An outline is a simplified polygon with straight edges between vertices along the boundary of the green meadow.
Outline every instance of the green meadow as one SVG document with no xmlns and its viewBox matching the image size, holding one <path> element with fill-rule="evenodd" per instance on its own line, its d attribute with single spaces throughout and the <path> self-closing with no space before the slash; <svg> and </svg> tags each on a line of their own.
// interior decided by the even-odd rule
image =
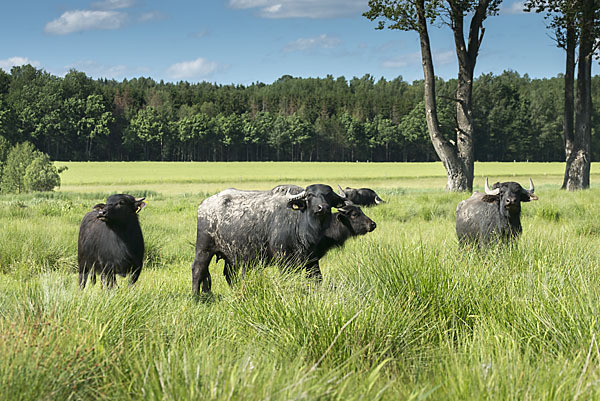
<svg viewBox="0 0 600 401">
<path fill-rule="evenodd" d="M 591 190 L 572 193 L 561 191 L 563 163 L 476 163 L 475 189 L 481 190 L 486 176 L 493 181 L 517 181 L 526 186 L 531 176 L 540 200 L 522 205 L 523 236 L 516 244 L 483 250 L 458 248 L 454 229 L 456 204 L 470 195 L 444 192 L 445 172 L 440 163 L 268 163 L 56 162 L 67 167 L 57 192 L 0 196 L 0 400 L 600 400 L 600 188 L 594 163 Z M 195 298 L 191 289 L 197 206 L 205 198 L 225 188 L 268 189 L 281 183 L 362 186 L 374 188 L 387 204 L 363 209 L 378 224 L 375 232 L 349 240 L 343 248 L 332 250 L 321 262 L 324 280 L 320 286 L 309 283 L 301 273 L 283 273 L 274 265 L 249 270 L 232 289 L 222 276 L 223 262 L 211 262 L 213 294 Z M 117 289 L 107 290 L 99 284 L 80 290 L 77 285 L 77 236 L 82 215 L 111 194 L 122 192 L 146 197 L 149 205 L 139 214 L 146 245 L 145 267 L 135 287 L 122 278 Z"/>
</svg>

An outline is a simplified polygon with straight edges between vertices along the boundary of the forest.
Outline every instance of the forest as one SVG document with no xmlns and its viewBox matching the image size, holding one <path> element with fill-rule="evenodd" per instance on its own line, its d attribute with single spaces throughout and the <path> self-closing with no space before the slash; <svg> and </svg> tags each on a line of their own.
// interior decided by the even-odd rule
<svg viewBox="0 0 600 401">
<path fill-rule="evenodd" d="M 12 67 L 10 72 L 0 71 L 0 134 L 12 144 L 28 141 L 55 160 L 133 161 L 138 160 L 195 161 L 438 161 L 428 134 L 423 101 L 423 81 L 406 82 L 400 77 L 390 80 L 366 75 L 349 79 L 344 77 L 304 78 L 285 75 L 271 84 L 257 82 L 250 85 L 225 85 L 213 83 L 166 82 L 144 77 L 121 81 L 89 78 L 85 73 L 72 70 L 63 77 L 58 77 L 30 65 Z M 475 160 L 482 161 L 564 161 L 565 153 L 562 134 L 564 79 L 562 75 L 547 79 L 534 79 L 514 71 L 506 71 L 500 75 L 484 74 L 475 79 L 473 90 L 473 114 L 475 129 Z M 438 112 L 442 128 L 449 140 L 454 134 L 456 80 L 441 80 L 436 81 Z M 600 76 L 593 76 L 592 81 L 593 114 L 592 119 L 592 155 L 596 161 L 600 151 L 600 142 L 594 139 L 600 130 Z"/>
</svg>

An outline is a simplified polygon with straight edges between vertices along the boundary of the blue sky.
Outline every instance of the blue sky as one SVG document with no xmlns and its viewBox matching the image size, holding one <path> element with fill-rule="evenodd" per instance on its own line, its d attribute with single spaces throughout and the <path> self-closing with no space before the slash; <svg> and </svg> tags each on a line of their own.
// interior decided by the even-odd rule
<svg viewBox="0 0 600 401">
<path fill-rule="evenodd" d="M 17 1 L 5 0 L 0 18 L 0 67 L 8 72 L 13 65 L 28 63 L 61 77 L 70 69 L 81 71 L 94 78 L 124 79 L 143 76 L 166 81 L 212 82 L 227 84 L 271 83 L 284 74 L 302 77 L 344 76 L 348 79 L 370 74 L 376 78 L 394 79 L 399 76 L 409 82 L 423 77 L 417 33 L 374 29 L 376 25 L 360 15 L 367 9 L 367 0 L 198 0 L 194 1 L 116 0 L 71 0 Z M 556 47 L 541 15 L 522 12 L 522 1 L 504 0 L 500 15 L 488 19 L 483 43 L 477 63 L 476 76 L 485 73 L 499 74 L 508 69 L 537 78 L 552 77 L 564 71 L 564 52 Z M 436 75 L 446 79 L 455 77 L 457 70 L 451 31 L 444 26 L 430 30 Z M 593 73 L 597 73 L 598 65 L 594 62 Z"/>
</svg>

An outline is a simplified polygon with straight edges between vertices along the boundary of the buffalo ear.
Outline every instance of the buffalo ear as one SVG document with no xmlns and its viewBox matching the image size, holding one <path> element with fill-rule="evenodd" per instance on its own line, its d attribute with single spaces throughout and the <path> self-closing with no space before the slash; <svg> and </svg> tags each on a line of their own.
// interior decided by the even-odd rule
<svg viewBox="0 0 600 401">
<path fill-rule="evenodd" d="M 105 204 L 104 203 L 100 203 L 95 205 L 94 205 L 92 209 L 93 210 L 98 211 L 104 208 L 105 206 Z"/>
<path fill-rule="evenodd" d="M 521 194 L 521 197 L 520 201 L 523 202 L 528 202 L 534 200 L 538 200 L 539 198 L 533 193 L 528 192 L 530 191 L 524 190 L 523 190 Z"/>
<path fill-rule="evenodd" d="M 347 207 L 354 206 L 354 203 L 349 200 L 344 200 L 344 201 L 343 205 L 339 206 L 336 207 L 339 212 L 343 213 L 347 213 L 351 210 L 346 208 Z"/>
<path fill-rule="evenodd" d="M 148 204 L 143 200 L 146 198 L 136 198 L 135 203 L 136 213 L 142 210 Z"/>
<path fill-rule="evenodd" d="M 490 195 L 486 194 L 480 199 L 483 201 L 489 203 L 499 202 L 500 198 L 500 196 L 498 195 Z"/>
<path fill-rule="evenodd" d="M 287 206 L 289 208 L 296 210 L 304 211 L 307 207 L 307 203 L 305 199 L 294 199 L 296 200 L 292 200 L 288 201 Z"/>
<path fill-rule="evenodd" d="M 332 206 L 338 209 L 342 208 L 347 205 L 347 201 L 348 202 L 345 197 L 337 196 L 337 203 L 336 203 L 333 205 Z"/>
</svg>

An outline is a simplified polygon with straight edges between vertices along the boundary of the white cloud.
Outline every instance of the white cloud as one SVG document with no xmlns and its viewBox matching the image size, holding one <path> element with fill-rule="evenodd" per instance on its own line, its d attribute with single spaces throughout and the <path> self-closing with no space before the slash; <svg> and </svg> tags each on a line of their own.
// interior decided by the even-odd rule
<svg viewBox="0 0 600 401">
<path fill-rule="evenodd" d="M 280 12 L 282 8 L 282 4 L 277 4 L 270 6 L 266 7 L 263 9 L 264 13 L 271 15 L 274 15 Z"/>
<path fill-rule="evenodd" d="M 72 69 L 82 72 L 89 76 L 97 79 L 102 78 L 120 80 L 126 77 L 130 71 L 128 67 L 124 65 L 106 65 L 90 60 L 85 60 L 81 61 L 78 61 L 65 67 L 65 73 Z M 57 74 L 61 76 L 65 74 Z"/>
<path fill-rule="evenodd" d="M 112 30 L 122 28 L 126 23 L 128 18 L 126 14 L 120 12 L 112 11 L 73 10 L 65 12 L 57 19 L 46 24 L 44 30 L 48 33 L 59 35 L 64 35 L 76 32 L 91 30 Z"/>
<path fill-rule="evenodd" d="M 209 36 L 209 31 L 206 29 L 202 29 L 202 30 L 195 32 L 191 33 L 190 36 L 197 39 L 203 38 Z"/>
<path fill-rule="evenodd" d="M 138 19 L 139 22 L 145 22 L 157 20 L 162 20 L 166 18 L 165 14 L 162 13 L 158 11 L 150 11 L 152 12 L 147 12 L 140 15 Z"/>
<path fill-rule="evenodd" d="M 167 70 L 167 74 L 174 79 L 192 79 L 205 77 L 215 71 L 218 67 L 217 63 L 209 61 L 201 57 L 195 60 L 182 62 L 171 65 Z"/>
<path fill-rule="evenodd" d="M 382 65 L 384 68 L 395 69 L 401 68 L 420 63 L 421 57 L 420 51 L 416 53 L 412 53 L 397 57 L 389 59 L 383 61 Z"/>
<path fill-rule="evenodd" d="M 229 7 L 236 9 L 257 9 L 259 16 L 265 18 L 333 18 L 353 16 L 359 15 L 368 9 L 367 0 L 229 0 Z"/>
<path fill-rule="evenodd" d="M 8 72 L 9 72 L 12 67 L 30 64 L 35 67 L 39 67 L 41 62 L 31 60 L 25 57 L 19 57 L 17 56 L 6 59 L 0 60 L 0 68 Z"/>
<path fill-rule="evenodd" d="M 435 65 L 443 65 L 453 63 L 456 59 L 456 52 L 451 50 L 447 50 L 449 51 L 434 51 L 433 54 L 433 61 Z"/>
<path fill-rule="evenodd" d="M 288 52 L 299 51 L 306 51 L 311 50 L 317 48 L 334 48 L 338 46 L 341 42 L 339 39 L 322 34 L 316 37 L 308 38 L 300 38 L 286 45 L 284 51 Z"/>
<path fill-rule="evenodd" d="M 419 65 L 422 63 L 421 52 L 416 52 L 389 59 L 383 61 L 382 65 L 384 68 L 395 69 Z M 434 66 L 446 65 L 455 62 L 456 57 L 454 51 L 450 50 L 446 51 L 433 51 L 433 60 Z"/>
<path fill-rule="evenodd" d="M 241 9 L 254 8 L 259 7 L 263 7 L 273 3 L 273 1 L 267 0 L 230 0 L 229 3 L 231 8 Z"/>
<path fill-rule="evenodd" d="M 106 10 L 111 10 L 129 8 L 135 5 L 136 0 L 102 0 L 104 1 L 99 1 L 91 3 L 91 6 L 94 8 Z"/>
<path fill-rule="evenodd" d="M 524 10 L 524 1 L 516 1 L 509 5 L 502 5 L 500 12 L 500 13 L 504 15 L 511 14 L 519 14 L 524 13 L 523 8 Z"/>
</svg>

